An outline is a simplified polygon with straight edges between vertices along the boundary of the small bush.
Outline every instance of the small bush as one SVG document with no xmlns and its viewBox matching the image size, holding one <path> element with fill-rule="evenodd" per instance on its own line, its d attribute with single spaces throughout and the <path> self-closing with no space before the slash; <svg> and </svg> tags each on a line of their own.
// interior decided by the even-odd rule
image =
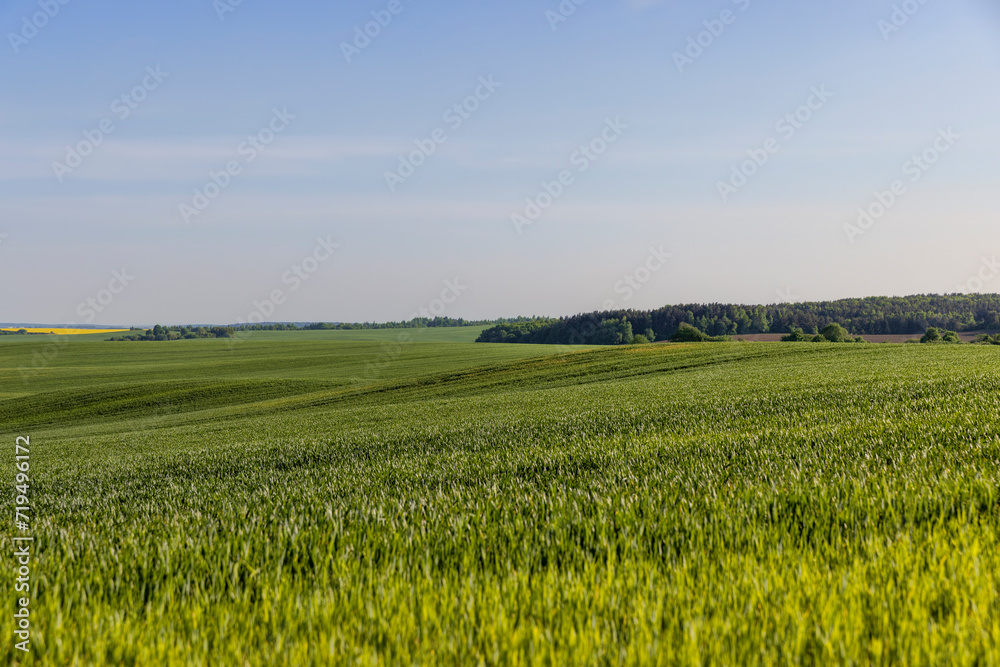
<svg viewBox="0 0 1000 667">
<path fill-rule="evenodd" d="M 687 323 L 681 323 L 676 332 L 668 339 L 672 342 L 721 342 L 730 340 L 729 336 L 719 336 L 713 337 L 706 334 Z"/>
<path fill-rule="evenodd" d="M 811 340 L 808 336 L 804 334 L 803 330 L 799 328 L 792 328 L 790 333 L 781 338 L 781 342 L 805 342 Z"/>
</svg>

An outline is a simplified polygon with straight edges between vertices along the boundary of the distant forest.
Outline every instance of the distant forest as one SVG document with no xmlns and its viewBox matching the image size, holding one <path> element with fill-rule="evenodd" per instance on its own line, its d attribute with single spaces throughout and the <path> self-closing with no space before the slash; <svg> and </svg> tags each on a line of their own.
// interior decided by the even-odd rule
<svg viewBox="0 0 1000 667">
<path fill-rule="evenodd" d="M 318 330 L 369 330 L 384 329 L 457 327 L 513 324 L 533 322 L 539 319 L 534 317 L 500 318 L 492 320 L 467 320 L 463 318 L 438 317 L 431 318 L 420 317 L 407 321 L 379 323 L 314 323 L 296 327 L 292 325 L 278 325 L 287 329 Z M 271 325 L 257 325 L 250 324 L 240 327 L 249 330 L 267 328 Z"/>
<path fill-rule="evenodd" d="M 539 319 L 518 323 L 502 323 L 485 330 L 477 342 L 557 344 L 620 344 L 630 342 L 630 333 L 640 335 L 651 341 L 669 340 L 684 323 L 709 336 L 729 336 L 760 333 L 790 333 L 798 329 L 815 335 L 831 324 L 838 324 L 854 335 L 903 335 L 922 334 L 931 327 L 960 332 L 967 331 L 1000 329 L 1000 295 L 994 294 L 919 295 L 903 297 L 873 297 L 821 302 L 779 304 L 760 306 L 725 304 L 692 304 L 668 306 L 652 311 L 620 310 L 589 313 L 555 319 Z"/>
<path fill-rule="evenodd" d="M 380 323 L 312 323 L 306 324 L 284 323 L 239 324 L 227 326 L 184 326 L 176 325 L 166 326 L 156 325 L 150 329 L 132 328 L 128 334 L 109 338 L 108 341 L 124 342 L 129 341 L 168 341 L 184 339 L 211 338 L 232 338 L 240 331 L 295 331 L 318 330 L 360 330 L 407 329 L 501 325 L 529 323 L 540 319 L 532 317 L 502 318 L 491 320 L 478 320 L 472 321 L 459 318 L 436 317 L 432 318 L 415 318 L 409 321 Z M 13 334 L 15 332 L 0 332 Z"/>
</svg>

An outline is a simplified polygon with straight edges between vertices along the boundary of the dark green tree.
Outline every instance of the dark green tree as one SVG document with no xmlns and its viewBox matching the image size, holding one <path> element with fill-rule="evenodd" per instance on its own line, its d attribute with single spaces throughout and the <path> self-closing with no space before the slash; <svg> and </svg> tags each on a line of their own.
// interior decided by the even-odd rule
<svg viewBox="0 0 1000 667">
<path fill-rule="evenodd" d="M 960 344 L 961 340 L 955 331 L 946 331 L 941 334 L 941 339 L 943 343 L 956 344 Z"/>
<path fill-rule="evenodd" d="M 793 328 L 791 332 L 781 338 L 781 342 L 803 342 L 811 340 L 800 328 Z"/>
<path fill-rule="evenodd" d="M 694 327 L 686 323 L 681 323 L 674 334 L 668 339 L 672 342 L 703 342 L 710 338 L 706 334 Z"/>
<path fill-rule="evenodd" d="M 832 323 L 823 328 L 823 329 L 820 333 L 827 341 L 836 343 L 853 342 L 853 338 L 844 327 L 837 323 Z"/>
</svg>

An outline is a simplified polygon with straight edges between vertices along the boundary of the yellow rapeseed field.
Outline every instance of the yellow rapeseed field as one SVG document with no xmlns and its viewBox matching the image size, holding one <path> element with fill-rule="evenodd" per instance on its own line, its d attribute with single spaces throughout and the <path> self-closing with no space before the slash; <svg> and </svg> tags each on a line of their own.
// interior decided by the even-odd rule
<svg viewBox="0 0 1000 667">
<path fill-rule="evenodd" d="M 67 335 L 90 334 L 98 334 L 128 331 L 128 329 L 87 329 L 65 328 L 24 328 L 29 333 Z M 15 332 L 21 330 L 20 328 L 2 328 L 0 331 L 4 331 Z"/>
</svg>

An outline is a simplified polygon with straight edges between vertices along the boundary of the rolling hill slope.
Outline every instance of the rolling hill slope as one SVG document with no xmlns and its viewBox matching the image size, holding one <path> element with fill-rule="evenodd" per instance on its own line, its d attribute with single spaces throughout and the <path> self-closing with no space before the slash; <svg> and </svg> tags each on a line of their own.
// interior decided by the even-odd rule
<svg viewBox="0 0 1000 667">
<path fill-rule="evenodd" d="M 40 659 L 51 663 L 128 664 L 330 663 L 494 663 L 805 662 L 988 663 L 999 659 L 1000 601 L 1000 369 L 994 347 L 735 343 L 569 350 L 465 343 L 416 343 L 364 381 L 351 381 L 379 349 L 377 342 L 255 341 L 229 352 L 222 340 L 150 344 L 80 343 L 26 385 L 17 374 L 24 346 L 0 346 L 0 417 L 14 435 L 30 435 L 38 582 L 35 613 Z M 2 568 L 0 586 L 13 586 L 13 569 Z"/>
</svg>

